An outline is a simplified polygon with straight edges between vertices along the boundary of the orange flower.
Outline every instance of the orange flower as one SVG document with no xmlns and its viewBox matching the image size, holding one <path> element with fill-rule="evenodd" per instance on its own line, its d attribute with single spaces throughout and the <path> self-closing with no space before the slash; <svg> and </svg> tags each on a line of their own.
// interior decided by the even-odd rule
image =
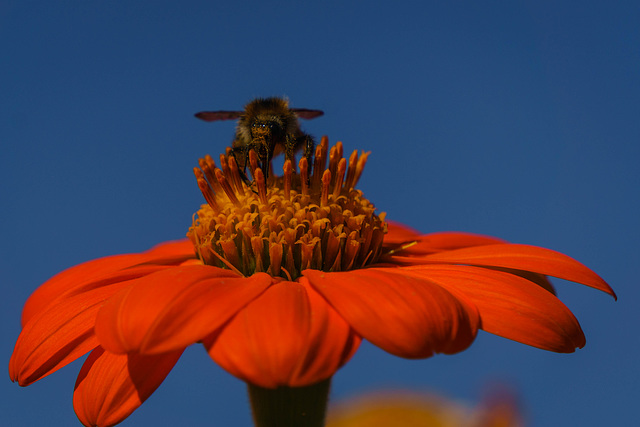
<svg viewBox="0 0 640 427">
<path fill-rule="evenodd" d="M 290 161 L 285 162 L 283 176 L 265 179 L 253 151 L 248 165 L 255 182 L 249 187 L 242 179 L 233 156 L 222 156 L 219 170 L 208 155 L 194 171 L 206 202 L 198 212 L 186 240 L 161 244 L 147 252 L 107 257 L 75 266 L 53 277 L 34 292 L 23 307 L 22 328 L 9 365 L 11 379 L 24 387 L 91 351 L 76 381 L 73 402 L 78 417 L 86 425 L 114 425 L 128 416 L 159 386 L 187 346 L 201 342 L 213 360 L 233 375 L 259 388 L 304 387 L 328 380 L 355 353 L 363 337 L 388 352 L 406 358 L 425 358 L 437 353 L 455 354 L 472 344 L 479 329 L 546 350 L 569 353 L 585 344 L 584 334 L 572 313 L 557 299 L 546 276 L 554 276 L 596 288 L 616 297 L 612 289 L 594 272 L 568 256 L 547 249 L 504 242 L 496 238 L 464 233 L 439 233 L 423 235 L 397 223 L 388 222 L 355 187 L 369 155 L 354 152 L 347 163 L 340 142 L 329 151 L 326 137 L 315 151 L 313 169 L 303 157 L 297 174 Z"/>
</svg>

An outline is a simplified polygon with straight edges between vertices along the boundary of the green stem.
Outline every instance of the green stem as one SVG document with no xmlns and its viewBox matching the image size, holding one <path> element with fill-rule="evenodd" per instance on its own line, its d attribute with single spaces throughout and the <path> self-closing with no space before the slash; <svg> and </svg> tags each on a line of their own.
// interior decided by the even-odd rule
<svg viewBox="0 0 640 427">
<path fill-rule="evenodd" d="M 304 387 L 279 387 L 275 389 L 270 389 L 248 384 L 248 390 L 253 413 L 254 422 L 256 427 L 323 427 L 328 400 L 331 378 L 313 385 Z"/>
</svg>

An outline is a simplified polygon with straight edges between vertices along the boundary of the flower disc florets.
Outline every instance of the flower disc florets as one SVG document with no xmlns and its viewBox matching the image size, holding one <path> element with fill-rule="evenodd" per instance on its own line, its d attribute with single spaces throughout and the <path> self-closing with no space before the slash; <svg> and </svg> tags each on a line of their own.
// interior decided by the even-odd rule
<svg viewBox="0 0 640 427">
<path fill-rule="evenodd" d="M 200 168 L 193 168 L 198 184 L 207 202 L 199 210 L 187 235 L 193 243 L 199 258 L 205 264 L 233 269 L 247 277 L 259 271 L 291 280 L 299 277 L 303 270 L 343 271 L 362 267 L 378 260 L 387 226 L 384 220 L 385 214 L 376 215 L 374 206 L 355 187 L 361 175 L 369 153 L 353 152 L 348 161 L 342 157 L 342 145 L 339 141 L 329 152 L 329 165 L 325 168 L 329 143 L 324 137 L 315 152 L 312 174 L 308 159 L 303 157 L 299 163 L 299 173 L 295 172 L 291 161 L 285 160 L 282 177 L 269 172 L 269 179 L 265 182 L 264 173 L 257 166 L 257 156 L 252 151 L 248 162 L 254 182 L 248 185 L 230 152 L 220 156 L 221 169 L 217 168 L 210 156 L 200 159 Z"/>
</svg>

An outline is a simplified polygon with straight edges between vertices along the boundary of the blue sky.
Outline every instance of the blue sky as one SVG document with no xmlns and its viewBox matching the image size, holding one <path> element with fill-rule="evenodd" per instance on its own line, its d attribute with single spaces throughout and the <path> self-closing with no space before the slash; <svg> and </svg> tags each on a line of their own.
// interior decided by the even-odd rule
<svg viewBox="0 0 640 427">
<path fill-rule="evenodd" d="M 472 348 L 461 354 L 414 361 L 397 358 L 365 343 L 351 362 L 334 377 L 334 401 L 368 391 L 392 388 L 430 391 L 468 402 L 478 401 L 486 386 L 502 381 L 518 391 L 528 419 L 533 426 L 628 424 L 637 419 L 637 403 L 640 396 L 638 286 L 640 190 L 640 78 L 640 9 L 636 2 L 395 2 L 323 2 L 314 6 L 300 2 L 76 2 L 12 1 L 0 3 L 0 37 L 4 61 L 0 71 L 0 155 L 2 311 L 0 364 L 6 365 L 18 334 L 21 305 L 38 285 L 64 268 L 101 256 L 144 250 L 158 242 L 183 237 L 202 199 L 191 171 L 200 156 L 220 153 L 231 141 L 234 123 L 205 123 L 192 118 L 195 111 L 239 108 L 256 96 L 287 95 L 293 106 L 325 110 L 325 116 L 302 124 L 310 134 L 343 141 L 346 150 L 363 149 L 373 151 L 359 186 L 382 212 L 423 232 L 454 230 L 482 233 L 562 251 L 591 267 L 613 286 L 620 300 L 579 285 L 556 280 L 559 295 L 579 319 L 587 337 L 587 346 L 571 355 L 548 353 L 481 332 Z M 122 425 L 248 425 L 250 419 L 244 384 L 214 365 L 200 346 L 192 346 L 156 393 Z M 70 401 L 80 363 L 75 363 L 26 388 L 0 380 L 0 406 L 4 425 L 72 425 L 77 421 Z"/>
</svg>

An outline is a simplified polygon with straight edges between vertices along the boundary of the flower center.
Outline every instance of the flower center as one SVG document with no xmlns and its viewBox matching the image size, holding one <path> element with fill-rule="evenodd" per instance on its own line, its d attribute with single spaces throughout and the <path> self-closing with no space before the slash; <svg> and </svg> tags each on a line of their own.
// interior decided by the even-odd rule
<svg viewBox="0 0 640 427">
<path fill-rule="evenodd" d="M 266 181 L 263 172 L 258 166 L 258 156 L 250 150 L 248 166 L 254 181 L 248 185 L 229 150 L 220 157 L 221 168 L 217 168 L 212 158 L 208 155 L 199 161 L 200 168 L 194 168 L 199 187 L 208 203 L 201 206 L 187 234 L 195 246 L 198 256 L 204 264 L 233 269 L 246 277 L 258 271 L 294 281 L 306 269 L 329 271 L 341 271 L 360 268 L 377 260 L 381 252 L 383 237 L 386 232 L 385 214 L 376 215 L 374 206 L 355 187 L 361 175 L 369 154 L 353 152 L 347 162 L 340 141 L 328 151 L 328 139 L 324 137 L 316 148 L 312 172 L 308 159 L 303 157 L 299 163 L 299 174 L 295 171 L 291 160 L 285 160 L 282 177 L 270 172 Z M 330 164 L 326 168 L 327 152 Z"/>
</svg>

